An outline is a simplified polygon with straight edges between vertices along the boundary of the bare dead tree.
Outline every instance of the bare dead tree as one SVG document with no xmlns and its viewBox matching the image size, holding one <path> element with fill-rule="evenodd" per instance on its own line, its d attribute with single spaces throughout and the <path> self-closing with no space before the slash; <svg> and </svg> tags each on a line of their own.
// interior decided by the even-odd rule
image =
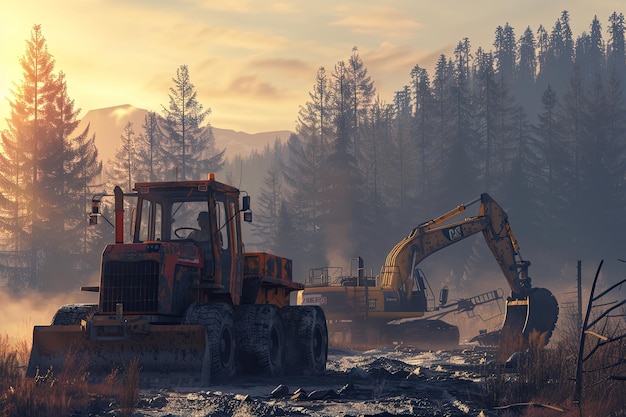
<svg viewBox="0 0 626 417">
<path fill-rule="evenodd" d="M 619 301 L 603 302 L 601 299 L 615 290 L 620 288 L 626 281 L 625 279 L 607 289 L 596 296 L 595 291 L 600 272 L 604 261 L 602 260 L 599 265 L 594 278 L 580 338 L 579 351 L 577 360 L 576 381 L 576 387 L 574 401 L 578 405 L 579 413 L 582 417 L 583 374 L 593 372 L 605 371 L 624 364 L 626 360 L 620 356 L 614 358 L 614 362 L 607 363 L 603 362 L 600 368 L 585 370 L 584 365 L 602 348 L 620 341 L 626 338 L 626 332 L 614 333 L 610 335 L 606 334 L 609 319 L 613 317 L 624 317 L 623 313 L 616 316 L 614 312 L 626 305 L 626 299 Z M 590 349 L 586 352 L 585 351 L 587 336 L 591 336 L 595 337 L 595 343 L 591 343 Z M 592 318 L 591 315 L 594 308 L 599 308 L 601 312 Z M 611 375 L 611 379 L 619 379 L 626 378 L 618 375 Z"/>
</svg>

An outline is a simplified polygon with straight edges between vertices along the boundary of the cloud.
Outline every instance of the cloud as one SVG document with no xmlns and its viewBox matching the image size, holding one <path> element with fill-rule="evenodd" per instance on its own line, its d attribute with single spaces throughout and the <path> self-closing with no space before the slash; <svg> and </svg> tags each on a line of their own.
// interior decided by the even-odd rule
<svg viewBox="0 0 626 417">
<path fill-rule="evenodd" d="M 408 45 L 398 45 L 386 42 L 381 44 L 375 49 L 362 52 L 363 59 L 366 64 L 378 68 L 379 71 L 388 71 L 394 69 L 405 67 L 409 67 L 416 63 L 420 53 L 414 48 Z"/>
<path fill-rule="evenodd" d="M 386 37 L 406 37 L 408 32 L 414 32 L 423 26 L 406 14 L 407 13 L 395 8 L 379 6 L 370 6 L 372 7 L 356 8 L 340 7 L 337 11 L 344 17 L 331 23 L 331 25 L 351 28 L 352 32 L 363 34 L 374 34 Z"/>
<path fill-rule="evenodd" d="M 271 5 L 272 10 L 275 12 L 285 14 L 293 14 L 301 12 L 299 8 L 298 9 L 294 3 L 295 2 L 276 2 Z"/>
<path fill-rule="evenodd" d="M 250 67 L 261 70 L 269 71 L 271 73 L 275 75 L 278 73 L 283 73 L 287 75 L 302 77 L 304 75 L 307 79 L 312 77 L 310 76 L 315 73 L 315 69 L 308 63 L 300 59 L 286 58 L 264 58 L 262 59 L 255 59 L 250 62 Z"/>
<path fill-rule="evenodd" d="M 270 98 L 281 98 L 284 94 L 282 91 L 275 87 L 275 85 L 269 82 L 259 80 L 259 77 L 255 75 L 241 75 L 232 80 L 232 81 L 228 87 L 228 94 L 233 95 L 264 97 L 265 99 Z"/>
</svg>

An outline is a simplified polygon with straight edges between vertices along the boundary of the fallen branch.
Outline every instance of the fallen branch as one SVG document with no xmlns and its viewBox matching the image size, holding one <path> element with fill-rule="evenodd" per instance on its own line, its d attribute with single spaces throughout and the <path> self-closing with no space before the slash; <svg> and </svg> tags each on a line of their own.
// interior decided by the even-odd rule
<svg viewBox="0 0 626 417">
<path fill-rule="evenodd" d="M 501 406 L 492 408 L 495 410 L 499 410 L 512 408 L 519 407 L 526 407 L 545 408 L 561 412 L 567 411 L 564 409 L 556 406 L 545 404 L 530 402 L 526 403 L 518 403 Z"/>
</svg>

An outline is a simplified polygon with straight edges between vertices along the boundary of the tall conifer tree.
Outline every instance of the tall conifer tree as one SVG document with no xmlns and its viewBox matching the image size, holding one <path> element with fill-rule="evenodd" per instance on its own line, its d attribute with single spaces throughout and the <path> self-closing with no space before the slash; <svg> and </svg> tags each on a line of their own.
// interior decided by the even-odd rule
<svg viewBox="0 0 626 417">
<path fill-rule="evenodd" d="M 75 138 L 71 137 L 78 124 L 77 116 L 80 110 L 74 109 L 74 101 L 69 98 L 64 74 L 54 73 L 55 62 L 48 50 L 40 25 L 34 25 L 27 46 L 26 53 L 20 60 L 24 79 L 17 85 L 10 102 L 11 114 L 8 120 L 8 130 L 3 136 L 3 149 L 6 159 L 0 170 L 2 193 L 8 197 L 0 201 L 4 214 L 13 213 L 12 218 L 5 218 L 1 224 L 9 237 L 7 243 L 15 251 L 29 254 L 22 257 L 22 273 L 14 274 L 11 284 L 14 288 L 61 288 L 72 285 L 69 278 L 73 263 L 70 258 L 78 249 L 76 243 L 85 233 L 81 226 L 85 224 L 85 195 L 90 182 L 100 171 L 93 139 L 88 139 L 88 128 Z"/>
<path fill-rule="evenodd" d="M 215 139 L 210 125 L 203 125 L 204 120 L 210 114 L 211 109 L 204 110 L 203 106 L 197 99 L 197 93 L 191 81 L 187 65 L 181 65 L 177 70 L 176 78 L 172 79 L 174 86 L 170 88 L 169 101 L 168 107 L 162 106 L 165 123 L 163 129 L 167 137 L 166 148 L 168 153 L 169 163 L 168 168 L 176 172 L 180 180 L 204 178 L 210 172 L 217 172 L 222 168 L 223 164 L 224 151 L 218 152 L 215 146 Z"/>
<path fill-rule="evenodd" d="M 148 112 L 144 118 L 142 126 L 142 131 L 137 138 L 138 158 L 137 163 L 138 171 L 136 175 L 138 181 L 151 181 L 166 180 L 166 175 L 165 165 L 166 163 L 166 155 L 163 146 L 164 135 L 160 127 L 158 114 L 154 112 Z"/>
</svg>

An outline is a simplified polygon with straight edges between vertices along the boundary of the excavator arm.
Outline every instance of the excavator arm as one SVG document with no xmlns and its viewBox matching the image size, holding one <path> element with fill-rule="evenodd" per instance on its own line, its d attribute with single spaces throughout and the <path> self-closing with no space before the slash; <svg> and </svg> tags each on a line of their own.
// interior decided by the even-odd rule
<svg viewBox="0 0 626 417">
<path fill-rule="evenodd" d="M 521 295 L 524 287 L 529 285 L 529 279 L 527 273 L 529 262 L 522 260 L 519 251 L 519 246 L 512 232 L 505 212 L 498 203 L 485 193 L 480 198 L 456 208 L 437 218 L 421 224 L 417 227 L 405 238 L 396 244 L 387 257 L 385 264 L 381 272 L 383 286 L 390 287 L 397 291 L 403 287 L 409 296 L 412 285 L 414 267 L 424 259 L 437 251 L 482 231 L 486 242 L 499 265 L 513 293 Z M 442 223 L 463 212 L 468 207 L 480 201 L 480 207 L 478 215 L 456 222 L 443 225 Z"/>
<path fill-rule="evenodd" d="M 527 333 L 532 330 L 537 330 L 551 334 L 558 316 L 558 305 L 553 295 L 547 289 L 531 288 L 531 280 L 528 274 L 529 261 L 523 260 L 520 254 L 518 243 L 513 234 L 506 213 L 502 207 L 487 194 L 483 193 L 480 197 L 466 204 L 460 205 L 439 217 L 421 224 L 412 230 L 408 236 L 397 243 L 387 256 L 385 264 L 381 270 L 381 282 L 383 286 L 405 295 L 407 299 L 411 298 L 417 267 L 422 260 L 439 250 L 458 242 L 477 233 L 482 232 L 486 242 L 497 262 L 511 290 L 511 295 L 507 302 L 507 317 L 503 328 L 517 330 Z M 450 219 L 464 212 L 466 208 L 480 201 L 480 207 L 477 215 L 456 222 L 446 223 Z"/>
</svg>

